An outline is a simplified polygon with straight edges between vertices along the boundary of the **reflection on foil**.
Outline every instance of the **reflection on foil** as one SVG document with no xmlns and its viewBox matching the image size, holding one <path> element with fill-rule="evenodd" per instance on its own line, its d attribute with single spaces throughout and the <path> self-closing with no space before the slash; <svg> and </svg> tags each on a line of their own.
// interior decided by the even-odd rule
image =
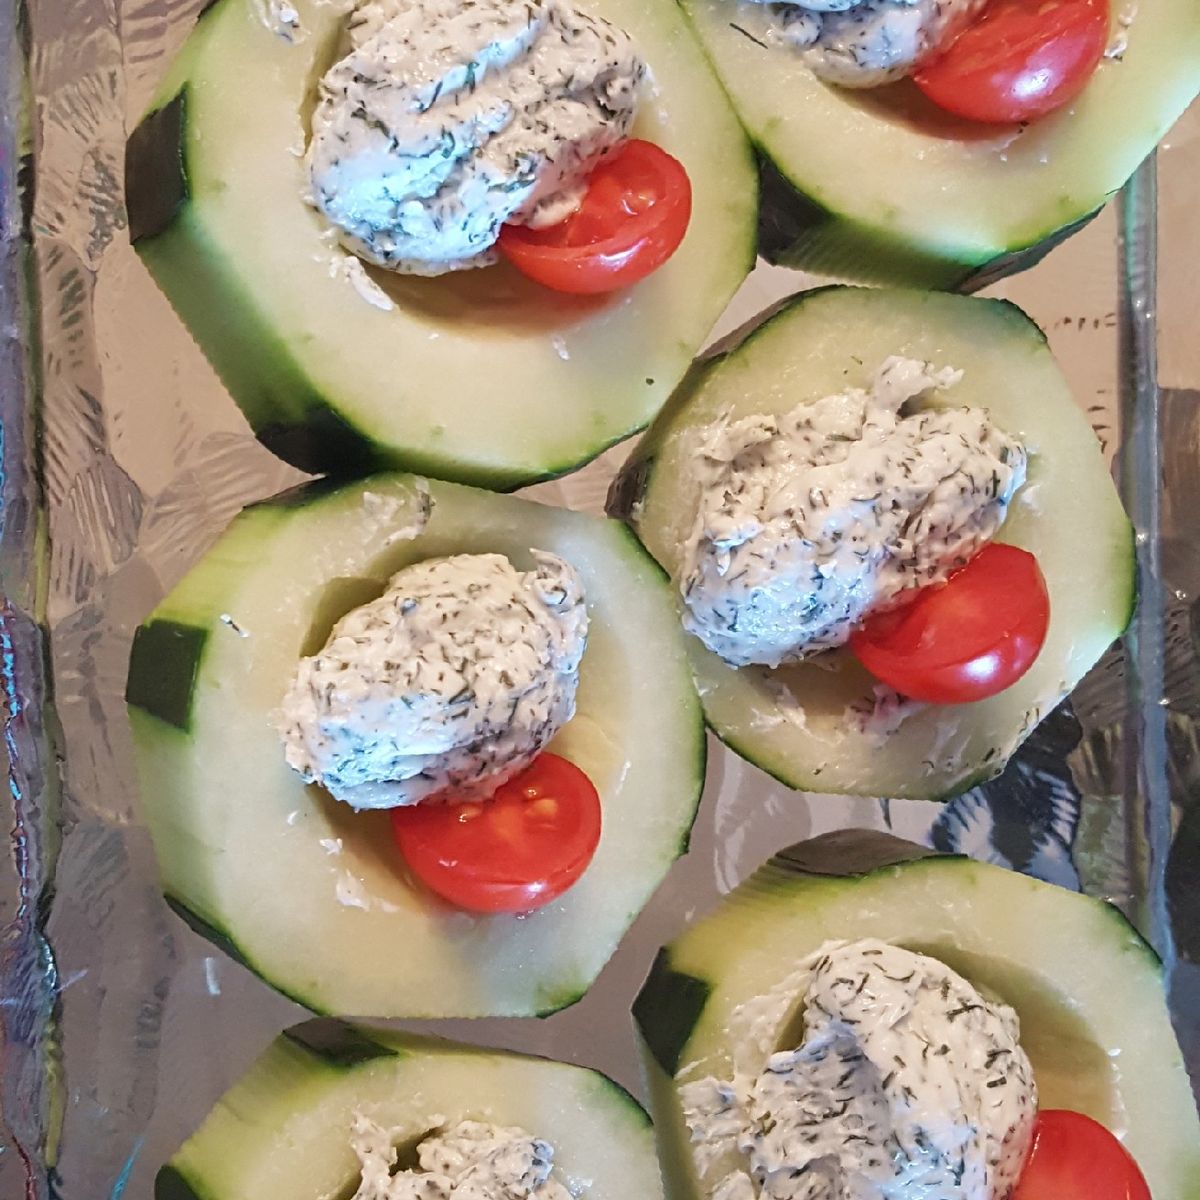
<svg viewBox="0 0 1200 1200">
<path fill-rule="evenodd" d="M 1081 796 L 1068 761 L 1082 738 L 1082 729 L 1068 703 L 1062 705 L 1047 717 L 998 777 L 951 801 L 934 821 L 927 842 L 938 851 L 964 854 L 1076 890 L 1080 887 L 1080 878 L 1070 856 L 1081 814 Z"/>
<path fill-rule="evenodd" d="M 48 596 L 58 705 L 65 741 L 64 841 L 48 930 L 64 978 L 52 1033 L 65 1049 L 62 1116 L 53 1187 L 62 1200 L 93 1200 L 121 1184 L 130 1198 L 152 1195 L 152 1174 L 271 1037 L 303 1014 L 182 925 L 162 904 L 153 854 L 140 819 L 123 690 L 132 628 L 203 552 L 243 504 L 289 486 L 300 477 L 257 445 L 215 374 L 128 245 L 121 185 L 124 141 L 205 0 L 31 0 L 38 199 L 34 215 L 42 306 L 43 464 L 54 554 Z M 440 1031 L 603 1067 L 632 1089 L 639 1083 L 627 1006 L 658 945 L 782 846 L 841 826 L 862 825 L 968 852 L 1064 881 L 1074 868 L 1090 891 L 1121 898 L 1130 851 L 1123 816 L 1122 725 L 1130 705 L 1124 658 L 1115 653 L 1076 691 L 1072 706 L 1085 735 L 1071 743 L 1070 713 L 1050 717 L 1002 778 L 947 806 L 792 793 L 712 742 L 708 791 L 692 845 L 592 991 L 579 1005 L 544 1021 L 473 1022 Z M 1053 253 L 1045 264 L 998 287 L 1038 318 L 1109 450 L 1115 442 L 1114 223 L 1111 212 Z M 1200 576 L 1191 524 L 1197 505 L 1195 393 L 1163 404 L 1169 453 L 1164 555 L 1170 586 L 1195 595 Z M 1177 752 L 1171 793 L 1200 799 L 1196 778 L 1196 673 L 1191 615 L 1181 594 L 1168 633 L 1169 735 Z M 630 449 L 622 445 L 576 475 L 531 490 L 541 500 L 601 513 L 612 474 Z M 815 281 L 785 268 L 759 268 L 714 332 L 723 335 L 779 297 Z M 1194 206 L 1189 187 L 1163 196 L 1182 236 Z M 1195 304 L 1163 304 L 1165 318 L 1187 321 L 1186 335 L 1165 342 L 1190 348 Z M 32 991 L 20 997 L 21 1029 L 47 1025 Z M 1195 289 L 1194 257 L 1175 251 L 1165 266 Z M 0 1154 L 0 1197 L 20 1194 L 4 1184 L 18 1156 Z"/>
</svg>

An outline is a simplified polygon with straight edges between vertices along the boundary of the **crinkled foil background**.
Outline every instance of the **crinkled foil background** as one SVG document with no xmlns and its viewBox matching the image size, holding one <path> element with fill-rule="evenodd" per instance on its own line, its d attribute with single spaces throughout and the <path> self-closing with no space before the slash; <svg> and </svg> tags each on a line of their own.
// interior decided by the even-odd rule
<svg viewBox="0 0 1200 1200">
<path fill-rule="evenodd" d="M 0 0 L 0 415 L 3 421 L 0 670 L 12 853 L 0 860 L 4 1122 L 0 1129 L 0 1198 L 149 1198 L 154 1172 L 276 1031 L 306 1015 L 190 932 L 161 902 L 150 842 L 140 821 L 122 693 L 132 630 L 242 506 L 299 478 L 259 447 L 205 361 L 127 245 L 121 187 L 124 139 L 193 18 L 199 0 L 33 0 L 27 13 L 13 0 Z M 1041 322 L 1107 450 L 1138 528 L 1144 599 L 1136 627 L 1037 734 L 1003 778 L 944 807 L 793 794 L 715 744 L 694 842 L 584 1002 L 546 1021 L 443 1022 L 442 1032 L 597 1065 L 639 1091 L 627 1007 L 657 945 L 781 845 L 837 826 L 876 825 L 1105 896 L 1121 904 L 1168 955 L 1180 1033 L 1193 1064 L 1200 1064 L 1200 988 L 1186 959 L 1200 955 L 1200 920 L 1182 899 L 1168 914 L 1163 874 L 1181 897 L 1197 868 L 1185 854 L 1165 859 L 1171 825 L 1200 820 L 1196 640 L 1200 545 L 1192 518 L 1200 503 L 1200 348 L 1193 331 L 1200 304 L 1200 225 L 1192 219 L 1200 176 L 1200 111 L 1193 109 L 1158 156 L 1159 309 L 1154 305 L 1154 169 L 1143 169 L 1135 188 L 1037 268 L 992 290 L 1015 299 Z M 621 447 L 577 475 L 533 490 L 546 501 L 598 510 Z M 725 329 L 809 280 L 797 273 L 759 268 L 720 327 Z M 50 631 L 53 713 L 43 692 L 41 631 Z M 37 162 L 33 188 L 17 176 L 31 146 Z M 1156 315 L 1160 397 L 1154 391 Z M 40 482 L 33 456 L 40 421 Z M 33 240 L 35 272 L 22 243 Z"/>
</svg>

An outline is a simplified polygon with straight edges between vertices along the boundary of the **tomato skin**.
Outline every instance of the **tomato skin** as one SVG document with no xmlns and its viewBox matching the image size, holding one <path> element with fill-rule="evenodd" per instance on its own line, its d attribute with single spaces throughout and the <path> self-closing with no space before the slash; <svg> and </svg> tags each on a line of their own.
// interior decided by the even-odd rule
<svg viewBox="0 0 1200 1200">
<path fill-rule="evenodd" d="M 681 163 L 652 143 L 633 139 L 595 167 L 579 210 L 557 225 L 535 230 L 526 226 L 504 225 L 497 241 L 502 252 L 521 273 L 556 291 L 583 295 L 608 293 L 640 281 L 668 260 L 682 241 L 690 220 L 692 200 L 691 183 Z"/>
<path fill-rule="evenodd" d="M 1081 1113 L 1064 1110 L 1041 1110 L 1036 1119 L 1031 1150 L 1011 1200 L 1152 1200 L 1149 1188 L 1135 1161 L 1119 1140 L 1102 1125 Z"/>
<path fill-rule="evenodd" d="M 914 591 L 913 598 L 902 606 L 870 616 L 850 637 L 851 650 L 870 673 L 905 696 L 934 704 L 971 703 L 994 695 L 1015 683 L 1035 661 L 1044 643 L 1049 623 L 1049 595 L 1035 556 L 1019 548 L 991 542 L 943 584 Z"/>
<path fill-rule="evenodd" d="M 429 889 L 459 908 L 481 913 L 528 912 L 552 901 L 578 880 L 594 855 L 601 833 L 601 805 L 595 787 L 578 767 L 557 755 L 542 753 L 526 770 L 500 787 L 490 801 L 415 805 L 391 809 L 392 834 L 412 873 Z"/>
<path fill-rule="evenodd" d="M 927 97 L 947 111 L 980 122 L 1010 123 L 1033 120 L 1069 103 L 1083 90 L 1104 55 L 1109 35 L 1109 0 L 992 0 L 982 14 L 941 55 L 914 73 L 914 82 Z"/>
</svg>

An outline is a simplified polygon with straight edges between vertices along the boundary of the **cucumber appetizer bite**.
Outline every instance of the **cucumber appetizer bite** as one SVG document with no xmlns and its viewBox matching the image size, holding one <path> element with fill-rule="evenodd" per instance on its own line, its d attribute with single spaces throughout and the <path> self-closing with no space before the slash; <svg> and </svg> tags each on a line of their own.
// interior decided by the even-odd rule
<svg viewBox="0 0 1200 1200">
<path fill-rule="evenodd" d="M 772 261 L 848 278 L 943 288 L 975 287 L 1031 264 L 1096 212 L 1126 180 L 1200 90 L 1200 25 L 1191 0 L 843 0 L 681 0 L 760 156 L 763 169 L 761 251 Z"/>
<path fill-rule="evenodd" d="M 221 1099 L 198 1130 L 157 1174 L 155 1200 L 427 1200 L 456 1197 L 466 1200 L 659 1200 L 663 1191 L 647 1114 L 625 1091 L 599 1072 L 540 1059 L 323 1020 L 306 1023 L 284 1032 Z"/>
<path fill-rule="evenodd" d="M 268 448 L 304 469 L 344 475 L 392 465 L 501 490 L 567 472 L 647 423 L 661 406 L 754 261 L 757 188 L 752 151 L 715 78 L 673 0 L 296 0 L 286 5 L 217 0 L 203 14 L 127 146 L 126 187 L 132 244 Z"/>
<path fill-rule="evenodd" d="M 342 1015 L 428 1016 L 543 1015 L 581 997 L 687 841 L 704 775 L 703 727 L 668 586 L 657 566 L 618 522 L 411 476 L 381 475 L 350 486 L 313 485 L 247 509 L 136 632 L 126 691 L 147 817 L 167 898 L 189 921 L 281 991 L 316 1011 Z"/>
<path fill-rule="evenodd" d="M 969 859 L 941 856 L 882 833 L 849 829 L 799 844 L 777 856 L 732 892 L 716 910 L 662 950 L 635 1005 L 668 1191 L 674 1200 L 773 1197 L 928 1196 L 944 1200 L 1194 1200 L 1200 1196 L 1200 1124 L 1166 1007 L 1159 959 L 1117 910 L 1103 902 Z"/>
<path fill-rule="evenodd" d="M 1073 400 L 1037 326 L 1007 302 L 925 293 L 838 287 L 787 300 L 732 346 L 697 365 L 614 483 L 609 511 L 625 516 L 674 581 L 693 670 L 708 722 L 727 744 L 790 786 L 818 791 L 942 800 L 998 773 L 1018 745 L 1086 672 L 1127 625 L 1134 596 L 1133 538 L 1094 434 Z"/>
</svg>

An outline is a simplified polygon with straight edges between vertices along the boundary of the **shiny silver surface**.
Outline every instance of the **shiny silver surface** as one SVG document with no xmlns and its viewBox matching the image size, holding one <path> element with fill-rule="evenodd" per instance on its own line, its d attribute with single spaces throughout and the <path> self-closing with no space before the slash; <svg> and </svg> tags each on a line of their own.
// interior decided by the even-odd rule
<svg viewBox="0 0 1200 1200">
<path fill-rule="evenodd" d="M 122 694 L 132 630 L 243 505 L 299 478 L 263 450 L 127 244 L 121 186 L 124 139 L 195 14 L 197 0 L 33 0 L 28 43 L 20 35 L 21 7 L 0 0 L 0 236 L 0 418 L 3 422 L 0 653 L 9 853 L 1 858 L 3 1089 L 0 1197 L 148 1198 L 155 1171 L 274 1033 L 305 1014 L 189 931 L 162 903 L 149 838 L 140 822 Z M 1193 109 L 1159 154 L 1157 209 L 1153 166 L 1145 167 L 1120 201 L 1033 271 L 990 289 L 1018 301 L 1042 324 L 1110 456 L 1138 531 L 1143 603 L 1130 634 L 1042 727 L 1004 777 L 945 806 L 793 794 L 712 742 L 708 785 L 692 845 L 587 998 L 547 1021 L 445 1022 L 440 1031 L 599 1066 L 640 1092 L 627 1008 L 657 946 L 783 844 L 839 826 L 871 824 L 1114 899 L 1161 948 L 1169 965 L 1200 956 L 1200 933 L 1184 904 L 1198 866 L 1181 852 L 1167 870 L 1171 829 L 1200 797 L 1195 602 L 1199 581 L 1200 351 L 1192 334 L 1200 293 L 1200 228 L 1191 218 L 1200 170 L 1200 113 Z M 598 511 L 621 447 L 577 475 L 532 490 L 545 500 Z M 798 273 L 759 268 L 717 332 L 730 328 L 775 298 L 812 282 Z M 1173 972 L 1181 1037 L 1200 1066 L 1200 990 L 1187 960 Z M 60 809 L 54 792 L 40 626 L 48 624 L 64 786 Z M 31 211 L 16 180 L 22 151 L 32 143 L 38 164 Z M 23 210 L 36 252 L 37 304 L 30 286 Z M 21 79 L 27 44 L 32 92 Z"/>
</svg>

